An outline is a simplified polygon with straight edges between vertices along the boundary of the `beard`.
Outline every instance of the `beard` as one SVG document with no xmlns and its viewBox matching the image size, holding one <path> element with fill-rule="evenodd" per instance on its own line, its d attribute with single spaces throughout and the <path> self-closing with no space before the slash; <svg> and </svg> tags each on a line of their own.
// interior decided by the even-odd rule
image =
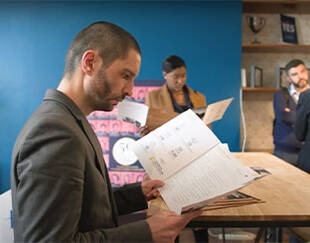
<svg viewBox="0 0 310 243">
<path fill-rule="evenodd" d="M 294 87 L 297 89 L 301 89 L 305 88 L 308 83 L 308 82 L 304 80 L 301 80 L 297 83 L 295 83 L 293 82 Z"/>
<path fill-rule="evenodd" d="M 108 111 L 112 111 L 114 107 L 114 105 L 112 101 L 119 101 L 123 100 L 126 96 L 127 95 L 112 95 L 111 92 L 112 89 L 111 86 L 112 81 L 108 78 L 104 69 L 105 68 L 101 68 L 98 73 L 97 75 L 92 82 L 93 84 L 89 93 L 89 99 L 91 104 L 91 108 L 92 106 L 94 110 Z"/>
<path fill-rule="evenodd" d="M 299 83 L 293 83 L 294 88 L 297 89 L 295 88 L 299 89 L 300 87 Z"/>
</svg>

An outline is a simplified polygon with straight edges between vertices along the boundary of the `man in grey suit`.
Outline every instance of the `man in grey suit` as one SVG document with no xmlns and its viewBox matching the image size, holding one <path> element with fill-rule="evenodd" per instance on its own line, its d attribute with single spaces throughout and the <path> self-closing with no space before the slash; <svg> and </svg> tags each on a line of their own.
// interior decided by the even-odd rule
<svg viewBox="0 0 310 243">
<path fill-rule="evenodd" d="M 13 150 L 12 159 L 11 179 L 15 242 L 172 242 L 189 221 L 202 213 L 198 211 L 180 215 L 170 212 L 160 212 L 144 220 L 118 226 L 116 216 L 147 208 L 146 201 L 158 196 L 157 187 L 163 186 L 163 182 L 145 177 L 142 183 L 131 184 L 113 191 L 111 187 L 101 148 L 96 136 L 86 118 L 88 114 L 96 110 L 111 111 L 115 105 L 126 97 L 132 95 L 133 82 L 140 69 L 141 56 L 138 44 L 132 35 L 118 26 L 107 22 L 97 22 L 80 31 L 72 42 L 67 54 L 64 76 L 56 90 L 48 90 L 42 104 L 34 113 L 24 127 L 18 137 Z"/>
</svg>

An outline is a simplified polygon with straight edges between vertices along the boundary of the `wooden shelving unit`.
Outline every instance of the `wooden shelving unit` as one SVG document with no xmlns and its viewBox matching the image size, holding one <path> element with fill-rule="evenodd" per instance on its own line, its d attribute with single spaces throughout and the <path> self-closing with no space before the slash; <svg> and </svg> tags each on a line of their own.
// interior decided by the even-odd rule
<svg viewBox="0 0 310 243">
<path fill-rule="evenodd" d="M 242 91 L 245 92 L 274 92 L 278 90 L 277 88 L 265 87 L 242 87 Z"/>
<path fill-rule="evenodd" d="M 297 34 L 308 30 L 303 21 L 307 21 L 310 14 L 310 0 L 242 0 L 242 19 L 243 29 L 242 60 L 242 68 L 247 69 L 247 81 L 249 78 L 252 65 L 262 68 L 264 72 L 264 80 L 263 84 L 268 87 L 242 87 L 242 105 L 243 111 L 242 128 L 240 131 L 240 145 L 245 142 L 245 151 L 272 151 L 274 147 L 272 134 L 274 117 L 273 98 L 274 93 L 278 90 L 275 86 L 277 67 L 283 67 L 290 59 L 307 59 L 310 54 L 310 46 L 309 39 L 305 38 L 299 38 L 299 42 L 308 44 L 294 44 L 282 43 L 280 14 L 296 17 L 296 20 L 301 20 L 302 25 L 297 27 Z M 250 43 L 255 35 L 251 32 L 247 23 L 246 16 L 260 16 L 265 18 L 266 24 L 265 31 L 260 34 L 259 40 L 264 40 L 266 43 Z M 244 119 L 247 122 L 243 123 Z"/>
<path fill-rule="evenodd" d="M 243 12 L 246 13 L 281 13 L 279 12 L 288 13 L 298 13 L 300 14 L 305 13 L 309 13 L 310 11 L 310 1 L 306 0 L 252 0 L 243 0 Z"/>
<path fill-rule="evenodd" d="M 280 53 L 284 52 L 289 53 L 310 53 L 310 45 L 298 44 L 275 44 L 257 43 L 259 44 L 253 43 L 243 43 L 242 46 L 242 52 L 261 52 L 276 53 Z"/>
</svg>

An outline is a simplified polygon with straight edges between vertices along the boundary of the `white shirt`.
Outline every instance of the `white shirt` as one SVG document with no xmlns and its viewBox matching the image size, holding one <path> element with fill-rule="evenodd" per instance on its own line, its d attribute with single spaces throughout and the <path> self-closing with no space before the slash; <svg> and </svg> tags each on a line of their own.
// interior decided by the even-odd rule
<svg viewBox="0 0 310 243">
<path fill-rule="evenodd" d="M 288 89 L 289 91 L 290 96 L 291 96 L 296 104 L 298 103 L 299 98 L 299 94 L 296 90 L 294 85 L 292 84 L 290 84 Z"/>
</svg>

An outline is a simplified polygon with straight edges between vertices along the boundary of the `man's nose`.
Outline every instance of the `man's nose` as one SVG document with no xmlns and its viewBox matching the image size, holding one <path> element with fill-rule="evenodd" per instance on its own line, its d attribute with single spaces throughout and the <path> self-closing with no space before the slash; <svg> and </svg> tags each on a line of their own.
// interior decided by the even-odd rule
<svg viewBox="0 0 310 243">
<path fill-rule="evenodd" d="M 302 77 L 302 79 L 306 79 L 307 75 L 306 73 L 303 73 L 299 75 L 300 80 Z"/>
<path fill-rule="evenodd" d="M 134 83 L 134 79 L 133 79 L 129 82 L 128 82 L 124 88 L 124 92 L 126 96 L 132 96 L 133 92 Z"/>
</svg>

